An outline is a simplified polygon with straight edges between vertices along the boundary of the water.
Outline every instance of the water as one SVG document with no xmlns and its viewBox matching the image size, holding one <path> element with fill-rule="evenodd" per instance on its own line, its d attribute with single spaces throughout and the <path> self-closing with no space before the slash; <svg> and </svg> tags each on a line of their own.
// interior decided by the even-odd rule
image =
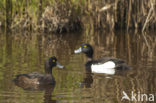
<svg viewBox="0 0 156 103">
<path fill-rule="evenodd" d="M 85 32 L 83 33 L 79 33 L 59 35 L 55 35 L 49 34 L 43 35 L 35 33 L 14 33 L 10 34 L 0 33 L 0 103 L 65 103 L 121 103 L 122 93 L 124 91 L 130 96 L 132 91 L 138 94 L 139 93 L 153 94 L 156 96 L 156 44 L 156 37 L 154 32 L 142 34 L 136 33 L 128 33 L 118 32 L 114 33 L 96 32 L 95 33 L 89 32 Z M 80 46 L 84 41 L 93 45 L 94 51 L 94 58 L 98 58 L 106 56 L 120 58 L 126 61 L 133 69 L 127 72 L 118 75 L 110 76 L 103 74 L 86 74 L 84 65 L 86 60 L 85 54 L 73 54 L 74 50 L 80 47 Z M 53 69 L 53 74 L 57 84 L 53 87 L 48 87 L 42 90 L 25 90 L 15 85 L 12 80 L 17 74 L 33 72 L 39 72 L 44 73 L 44 60 L 49 57 L 54 55 L 57 57 L 59 62 L 67 67 L 64 71 L 57 68 Z M 128 100 L 124 100 L 124 103 L 129 101 Z M 138 103 L 142 103 L 140 100 Z"/>
</svg>

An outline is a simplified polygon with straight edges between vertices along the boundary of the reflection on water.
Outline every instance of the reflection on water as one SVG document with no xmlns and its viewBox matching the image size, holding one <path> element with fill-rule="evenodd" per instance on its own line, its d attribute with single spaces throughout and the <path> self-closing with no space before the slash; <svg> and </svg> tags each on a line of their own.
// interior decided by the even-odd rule
<svg viewBox="0 0 156 103">
<path fill-rule="evenodd" d="M 94 32 L 96 33 L 88 32 L 73 34 L 57 35 L 47 34 L 45 35 L 29 33 L 31 34 L 16 33 L 18 34 L 7 34 L 7 37 L 4 33 L 0 33 L 0 102 L 3 103 L 48 103 L 63 102 L 67 103 L 71 102 L 86 103 L 121 103 L 121 99 L 123 95 L 121 91 L 125 91 L 128 95 L 132 91 L 136 93 L 156 94 L 156 62 L 155 64 L 156 56 L 156 38 L 155 33 L 140 34 L 138 33 L 124 33 L 122 32 L 110 33 Z M 84 54 L 76 55 L 73 53 L 75 49 L 79 47 L 84 41 L 93 45 L 94 51 L 94 58 L 98 58 L 106 56 L 120 58 L 126 61 L 134 69 L 121 75 L 108 76 L 103 74 L 86 74 L 84 65 L 86 60 L 86 58 Z M 66 70 L 53 69 L 53 74 L 55 78 L 56 82 L 55 89 L 54 87 L 48 88 L 47 87 L 41 91 L 32 91 L 24 90 L 16 86 L 11 80 L 18 74 L 33 72 L 44 72 L 44 60 L 49 57 L 54 55 L 57 57 L 61 64 L 66 65 Z"/>
</svg>

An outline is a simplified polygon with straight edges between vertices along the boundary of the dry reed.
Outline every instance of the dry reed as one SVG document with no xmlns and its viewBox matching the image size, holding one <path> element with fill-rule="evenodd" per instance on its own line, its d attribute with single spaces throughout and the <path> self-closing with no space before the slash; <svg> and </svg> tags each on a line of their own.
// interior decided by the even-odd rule
<svg viewBox="0 0 156 103">
<path fill-rule="evenodd" d="M 99 29 L 102 30 L 123 30 L 127 31 L 132 30 L 142 30 L 143 33 L 146 30 L 156 30 L 156 1 L 154 0 L 99 0 L 83 0 L 79 1 L 73 0 L 55 0 L 45 1 L 41 0 L 36 2 L 34 0 L 30 1 L 22 2 L 18 3 L 13 0 L 6 0 L 6 2 L 3 0 L 0 3 L 1 7 L 5 7 L 5 9 L 2 9 L 1 14 L 5 14 L 5 16 L 0 16 L 1 25 L 12 29 L 19 30 L 21 27 L 21 30 L 42 30 L 48 32 L 58 32 L 60 33 L 64 31 L 68 32 L 75 31 L 82 29 L 89 29 L 91 28 L 95 30 Z M 4 24 L 6 21 L 6 25 Z"/>
</svg>

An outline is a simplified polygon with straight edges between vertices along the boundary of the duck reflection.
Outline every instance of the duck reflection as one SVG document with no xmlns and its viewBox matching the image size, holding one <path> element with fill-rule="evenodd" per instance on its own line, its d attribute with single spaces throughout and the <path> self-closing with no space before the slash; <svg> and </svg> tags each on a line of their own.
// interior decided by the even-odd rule
<svg viewBox="0 0 156 103">
<path fill-rule="evenodd" d="M 43 87 L 45 92 L 44 93 L 44 103 L 56 103 L 56 100 L 53 100 L 52 97 L 52 93 L 55 87 L 55 85 L 50 85 L 42 87 L 43 90 Z"/>
<path fill-rule="evenodd" d="M 91 84 L 93 83 L 93 78 L 91 73 L 87 73 L 87 71 L 84 76 L 83 80 L 80 84 L 80 87 L 83 88 L 91 88 Z"/>
<path fill-rule="evenodd" d="M 80 85 L 80 87 L 85 88 L 91 88 L 91 84 L 93 83 L 93 73 L 91 73 L 91 66 L 89 65 L 91 65 L 88 61 L 85 65 L 85 72 L 83 80 Z"/>
<path fill-rule="evenodd" d="M 29 85 L 15 84 L 19 87 L 20 87 L 26 91 L 44 91 L 44 103 L 57 103 L 55 102 L 57 101 L 52 99 L 52 94 L 55 87 L 55 85 L 33 85 L 29 86 L 31 85 L 27 86 Z"/>
</svg>

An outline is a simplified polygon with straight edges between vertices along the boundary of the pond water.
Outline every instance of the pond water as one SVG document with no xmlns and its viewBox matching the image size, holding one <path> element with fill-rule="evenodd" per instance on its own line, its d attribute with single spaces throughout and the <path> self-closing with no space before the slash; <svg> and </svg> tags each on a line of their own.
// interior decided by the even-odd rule
<svg viewBox="0 0 156 103">
<path fill-rule="evenodd" d="M 85 31 L 87 32 L 68 34 L 59 35 L 51 34 L 25 33 L 11 33 L 13 34 L 0 33 L 0 103 L 123 103 L 130 101 L 125 99 L 126 100 L 121 101 L 123 94 L 123 90 L 129 96 L 132 102 L 143 103 L 139 97 L 139 95 L 143 94 L 147 94 L 147 99 L 145 96 L 143 102 L 149 101 L 151 94 L 155 96 L 154 100 L 156 103 L 156 36 L 153 32 L 143 34 L 139 33 L 134 33 L 114 32 L 116 33 L 99 32 Z M 106 56 L 114 57 L 122 59 L 126 61 L 133 69 L 124 73 L 116 75 L 111 76 L 103 74 L 86 74 L 84 65 L 86 61 L 86 56 L 83 54 L 74 54 L 74 50 L 80 47 L 83 42 L 89 43 L 93 46 L 94 50 L 94 58 L 98 58 Z M 12 80 L 18 74 L 24 73 L 37 72 L 44 73 L 44 60 L 51 56 L 56 56 L 59 62 L 67 68 L 62 70 L 55 68 L 53 70 L 53 75 L 56 81 L 56 85 L 48 87 L 42 90 L 24 90 L 23 88 L 16 86 Z M 136 94 L 137 101 L 131 99 L 132 92 Z"/>
</svg>

